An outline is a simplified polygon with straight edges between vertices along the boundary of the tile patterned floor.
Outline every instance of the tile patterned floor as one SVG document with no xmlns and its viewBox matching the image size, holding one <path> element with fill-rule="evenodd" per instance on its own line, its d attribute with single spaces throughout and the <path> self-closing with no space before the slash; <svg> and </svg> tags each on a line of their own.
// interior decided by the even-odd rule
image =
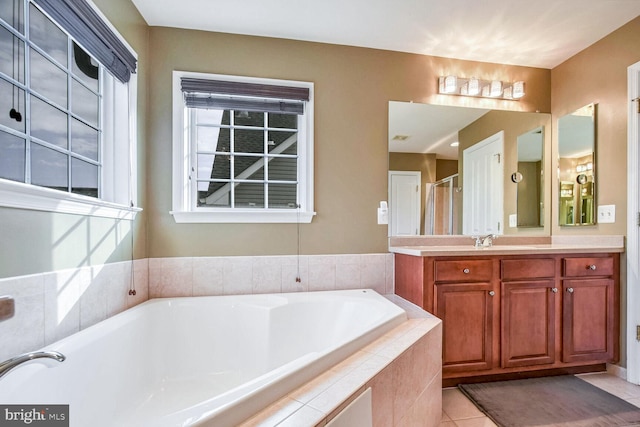
<svg viewBox="0 0 640 427">
<path fill-rule="evenodd" d="M 494 423 L 481 412 L 476 407 L 472 402 L 468 399 L 456 388 L 447 388 L 443 390 L 443 408 L 442 421 L 439 427 L 497 427 Z M 620 378 L 610 374 L 604 373 L 583 374 L 577 376 L 582 379 L 639 407 L 640 407 L 640 386 L 631 384 Z"/>
</svg>

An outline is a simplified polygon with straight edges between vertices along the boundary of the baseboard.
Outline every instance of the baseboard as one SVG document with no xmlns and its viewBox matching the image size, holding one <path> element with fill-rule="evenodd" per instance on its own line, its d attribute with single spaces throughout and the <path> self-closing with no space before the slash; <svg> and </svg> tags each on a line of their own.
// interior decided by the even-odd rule
<svg viewBox="0 0 640 427">
<path fill-rule="evenodd" d="M 589 365 L 564 367 L 556 368 L 529 370 L 523 371 L 482 375 L 448 378 L 443 378 L 443 388 L 454 387 L 460 384 L 466 384 L 497 381 L 520 379 L 559 375 L 571 375 L 596 372 L 604 372 L 608 366 L 604 363 Z"/>
<path fill-rule="evenodd" d="M 616 376 L 625 380 L 627 379 L 627 369 L 622 367 L 621 366 L 607 363 L 606 368 L 607 373 Z"/>
</svg>

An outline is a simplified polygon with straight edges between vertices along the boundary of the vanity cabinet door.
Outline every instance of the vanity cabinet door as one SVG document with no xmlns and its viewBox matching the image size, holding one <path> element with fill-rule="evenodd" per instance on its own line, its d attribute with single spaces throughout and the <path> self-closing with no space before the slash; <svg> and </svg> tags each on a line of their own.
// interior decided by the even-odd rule
<svg viewBox="0 0 640 427">
<path fill-rule="evenodd" d="M 586 279 L 563 280 L 563 362 L 592 361 L 614 361 L 617 356 L 616 348 L 617 344 L 615 281 L 610 278 L 590 278 Z"/>
<path fill-rule="evenodd" d="M 498 307 L 496 294 L 491 283 L 453 283 L 441 284 L 435 283 L 435 313 L 443 322 L 443 374 L 467 371 L 489 370 L 494 366 L 492 349 L 496 334 L 493 327 L 497 325 L 499 315 L 496 311 Z"/>
<path fill-rule="evenodd" d="M 555 318 L 558 290 L 555 286 L 554 280 L 539 280 L 537 281 L 509 282 L 502 282 L 501 299 L 501 366 L 505 368 L 555 363 Z"/>
</svg>

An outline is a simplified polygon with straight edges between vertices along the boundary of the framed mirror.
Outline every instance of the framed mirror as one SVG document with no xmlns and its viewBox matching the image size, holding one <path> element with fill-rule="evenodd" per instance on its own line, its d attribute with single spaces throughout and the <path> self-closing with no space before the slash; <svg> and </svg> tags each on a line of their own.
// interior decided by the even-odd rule
<svg viewBox="0 0 640 427">
<path fill-rule="evenodd" d="M 551 128 L 551 114 L 436 105 L 390 101 L 389 106 L 389 174 L 411 171 L 420 172 L 420 194 L 415 196 L 416 185 L 412 183 L 413 193 L 408 190 L 403 193 L 407 198 L 413 194 L 418 200 L 409 201 L 394 197 L 391 184 L 389 195 L 390 222 L 404 214 L 406 223 L 419 225 L 405 228 L 421 235 L 462 235 L 464 229 L 464 192 L 470 188 L 471 182 L 465 180 L 463 152 L 501 132 L 504 136 L 503 152 L 498 156 L 491 156 L 503 164 L 504 170 L 502 181 L 502 211 L 499 215 L 499 234 L 550 235 L 550 211 L 551 193 L 550 188 L 546 188 L 544 176 L 550 170 Z M 518 207 L 518 187 L 511 179 L 511 175 L 518 170 L 518 137 L 529 135 L 528 141 L 537 138 L 542 140 L 542 153 L 539 158 L 540 175 L 535 200 L 527 206 L 535 205 L 532 215 L 525 214 L 522 207 Z M 420 206 L 417 219 L 410 219 L 409 215 L 414 215 L 416 202 Z M 489 189 L 483 186 L 480 195 L 483 200 Z M 520 198 L 521 202 L 530 197 L 523 192 Z M 522 217 L 526 222 L 518 223 L 518 217 Z M 406 234 L 394 234 L 390 225 L 390 236 Z M 394 211 L 393 206 L 396 201 L 399 208 Z M 412 206 L 404 211 L 400 206 Z M 535 217 L 536 222 L 525 218 Z M 535 145 L 540 150 L 539 140 Z M 531 178 L 527 183 L 534 184 Z"/>
<path fill-rule="evenodd" d="M 558 161 L 559 183 L 558 201 L 560 226 L 594 225 L 596 221 L 596 200 L 595 196 L 596 170 L 595 160 L 596 144 L 596 104 L 590 104 L 558 119 Z"/>
<path fill-rule="evenodd" d="M 540 126 L 517 137 L 517 171 L 512 174 L 512 181 L 517 184 L 517 227 L 522 228 L 544 227 L 544 127 Z"/>
</svg>

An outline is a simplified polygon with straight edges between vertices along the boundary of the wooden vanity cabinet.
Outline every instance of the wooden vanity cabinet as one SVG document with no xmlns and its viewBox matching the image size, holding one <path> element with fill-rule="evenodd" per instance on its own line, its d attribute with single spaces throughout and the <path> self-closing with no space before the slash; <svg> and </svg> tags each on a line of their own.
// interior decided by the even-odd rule
<svg viewBox="0 0 640 427">
<path fill-rule="evenodd" d="M 558 254 L 538 255 L 509 255 L 424 257 L 396 254 L 396 293 L 443 319 L 443 384 L 452 385 L 462 381 L 529 376 L 539 371 L 574 372 L 603 369 L 603 363 L 617 361 L 619 342 L 619 254 L 614 253 L 569 255 Z"/>
<path fill-rule="evenodd" d="M 576 257 L 563 259 L 563 280 L 562 284 L 563 294 L 563 362 L 596 361 L 609 361 L 618 359 L 619 335 L 619 300 L 617 287 L 619 266 L 619 257 Z"/>
<path fill-rule="evenodd" d="M 490 260 L 462 259 L 464 260 L 433 260 L 434 284 L 434 313 L 443 320 L 443 373 L 486 370 L 494 367 L 494 342 L 496 335 L 499 316 L 494 279 L 494 263 Z"/>
<path fill-rule="evenodd" d="M 515 259 L 501 260 L 501 367 L 514 367 L 550 364 L 555 362 L 556 315 L 559 307 L 558 288 L 556 281 L 557 261 L 553 258 L 534 258 L 532 259 Z"/>
</svg>

